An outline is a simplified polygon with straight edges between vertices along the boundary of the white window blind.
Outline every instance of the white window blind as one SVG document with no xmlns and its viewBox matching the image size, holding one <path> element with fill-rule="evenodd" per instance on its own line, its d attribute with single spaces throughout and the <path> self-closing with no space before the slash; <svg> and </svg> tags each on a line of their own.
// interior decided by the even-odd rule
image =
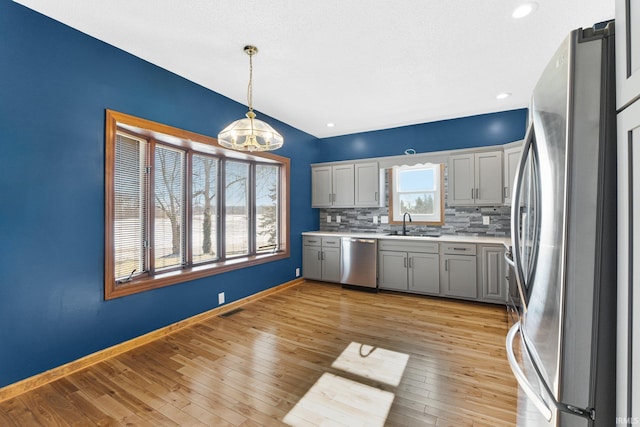
<svg viewBox="0 0 640 427">
<path fill-rule="evenodd" d="M 192 222 L 191 243 L 192 256 L 194 264 L 214 260 L 218 258 L 218 189 L 218 176 L 219 160 L 213 157 L 195 154 L 192 158 L 192 199 L 191 218 Z"/>
<path fill-rule="evenodd" d="M 154 241 L 153 245 L 155 253 L 155 270 L 179 266 L 185 263 L 185 232 L 184 228 L 185 204 L 185 152 L 165 146 L 156 145 L 154 163 L 154 199 L 155 203 L 154 216 Z"/>
<path fill-rule="evenodd" d="M 278 215 L 279 211 L 278 207 L 280 194 L 279 191 L 279 183 L 280 167 L 276 165 L 257 164 L 256 167 L 255 193 L 256 201 L 256 252 L 274 252 L 278 250 L 279 222 Z"/>
<path fill-rule="evenodd" d="M 147 227 L 145 222 L 147 205 L 145 198 L 145 192 L 147 176 L 146 171 L 146 157 L 147 145 L 146 141 L 121 134 L 117 134 L 115 148 L 114 195 L 114 225 L 115 267 L 115 278 L 119 280 L 141 274 L 147 269 L 144 264 Z"/>
<path fill-rule="evenodd" d="M 228 257 L 240 256 L 249 253 L 249 163 L 233 161 L 227 161 L 225 164 L 225 232 L 225 256 Z"/>
</svg>

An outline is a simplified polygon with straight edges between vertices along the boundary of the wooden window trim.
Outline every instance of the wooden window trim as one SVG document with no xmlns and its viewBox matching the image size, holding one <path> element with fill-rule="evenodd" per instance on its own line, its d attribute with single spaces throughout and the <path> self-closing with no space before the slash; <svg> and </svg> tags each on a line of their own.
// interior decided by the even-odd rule
<svg viewBox="0 0 640 427">
<path fill-rule="evenodd" d="M 290 205 L 289 201 L 290 179 L 290 159 L 269 152 L 251 153 L 238 152 L 225 149 L 218 144 L 217 139 L 122 113 L 106 109 L 105 128 L 105 223 L 104 298 L 108 300 L 149 290 L 219 274 L 247 267 L 275 261 L 290 257 Z M 115 256 L 114 238 L 115 204 L 114 184 L 115 164 L 115 140 L 117 132 L 120 128 L 135 134 L 183 148 L 230 159 L 261 162 L 281 165 L 280 176 L 279 212 L 281 228 L 279 239 L 280 251 L 272 254 L 257 254 L 204 264 L 198 264 L 187 268 L 159 273 L 153 276 L 143 275 L 127 283 L 117 284 L 114 276 Z M 171 140 L 166 142 L 168 136 Z"/>
<path fill-rule="evenodd" d="M 440 221 L 433 221 L 429 222 L 425 221 L 412 221 L 411 225 L 434 226 L 441 226 L 445 224 L 444 208 L 445 198 L 444 191 L 445 193 L 444 184 L 444 165 L 439 163 L 440 175 Z M 394 220 L 393 212 L 393 171 L 390 167 L 387 171 L 388 183 L 388 194 L 389 216 L 389 224 L 396 225 L 401 225 L 404 223 L 400 220 Z"/>
</svg>

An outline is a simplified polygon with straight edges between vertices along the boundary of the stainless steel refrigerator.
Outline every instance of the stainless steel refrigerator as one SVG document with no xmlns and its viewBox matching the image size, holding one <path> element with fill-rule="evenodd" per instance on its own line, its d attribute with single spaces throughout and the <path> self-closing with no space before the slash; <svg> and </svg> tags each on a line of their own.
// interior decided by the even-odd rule
<svg viewBox="0 0 640 427">
<path fill-rule="evenodd" d="M 615 83 L 614 70 L 614 30 L 611 22 L 596 29 L 581 29 L 571 32 L 548 63 L 533 92 L 529 109 L 529 123 L 513 193 L 512 212 L 512 254 L 520 296 L 520 311 L 518 320 L 509 331 L 506 344 L 509 363 L 519 385 L 517 426 L 615 426 L 616 189 Z"/>
</svg>

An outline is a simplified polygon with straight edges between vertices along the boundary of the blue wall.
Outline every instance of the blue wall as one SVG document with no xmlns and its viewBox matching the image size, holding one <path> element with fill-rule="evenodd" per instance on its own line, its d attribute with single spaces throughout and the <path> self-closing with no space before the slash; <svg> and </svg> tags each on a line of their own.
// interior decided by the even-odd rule
<svg viewBox="0 0 640 427">
<path fill-rule="evenodd" d="M 485 146 L 498 145 L 519 140 L 524 138 L 527 115 L 526 109 L 508 111 L 427 123 L 416 125 L 368 132 L 322 139 L 321 143 L 322 149 L 319 155 L 318 162 L 345 160 L 398 155 L 402 155 L 406 149 L 413 148 L 417 153 Z"/>
<path fill-rule="evenodd" d="M 103 301 L 104 213 L 104 109 L 110 109 L 214 137 L 229 122 L 245 115 L 246 107 L 10 1 L 0 1 L 0 387 L 41 372 L 217 306 L 217 293 L 224 290 L 230 302 L 293 279 L 295 268 L 301 266 L 301 232 L 318 228 L 318 212 L 310 207 L 310 163 L 397 154 L 410 147 L 423 151 L 502 143 L 521 138 L 524 133 L 524 112 L 515 111 L 321 140 L 266 116 L 261 116 L 284 135 L 286 143 L 278 153 L 291 159 L 291 258 L 109 301 Z"/>
<path fill-rule="evenodd" d="M 277 154 L 291 158 L 291 245 L 291 255 L 288 259 L 110 301 L 103 301 L 104 213 L 104 127 L 105 109 L 110 109 L 211 136 L 246 113 L 246 107 L 164 70 L 7 0 L 0 0 L 0 223 L 0 387 L 217 306 L 217 293 L 224 290 L 229 302 L 294 279 L 296 267 L 301 267 L 300 232 L 317 229 L 317 216 L 310 207 L 310 180 L 309 165 L 317 156 L 318 139 L 263 115 L 264 119 L 283 134 L 286 144 Z"/>
</svg>

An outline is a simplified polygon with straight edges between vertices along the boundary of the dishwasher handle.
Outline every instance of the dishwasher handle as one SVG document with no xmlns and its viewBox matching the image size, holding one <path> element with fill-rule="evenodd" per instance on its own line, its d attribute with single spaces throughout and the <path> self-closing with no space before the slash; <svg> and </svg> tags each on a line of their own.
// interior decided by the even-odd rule
<svg viewBox="0 0 640 427">
<path fill-rule="evenodd" d="M 375 244 L 376 242 L 376 240 L 375 239 L 371 239 L 353 238 L 344 239 L 349 242 L 358 243 Z"/>
</svg>

